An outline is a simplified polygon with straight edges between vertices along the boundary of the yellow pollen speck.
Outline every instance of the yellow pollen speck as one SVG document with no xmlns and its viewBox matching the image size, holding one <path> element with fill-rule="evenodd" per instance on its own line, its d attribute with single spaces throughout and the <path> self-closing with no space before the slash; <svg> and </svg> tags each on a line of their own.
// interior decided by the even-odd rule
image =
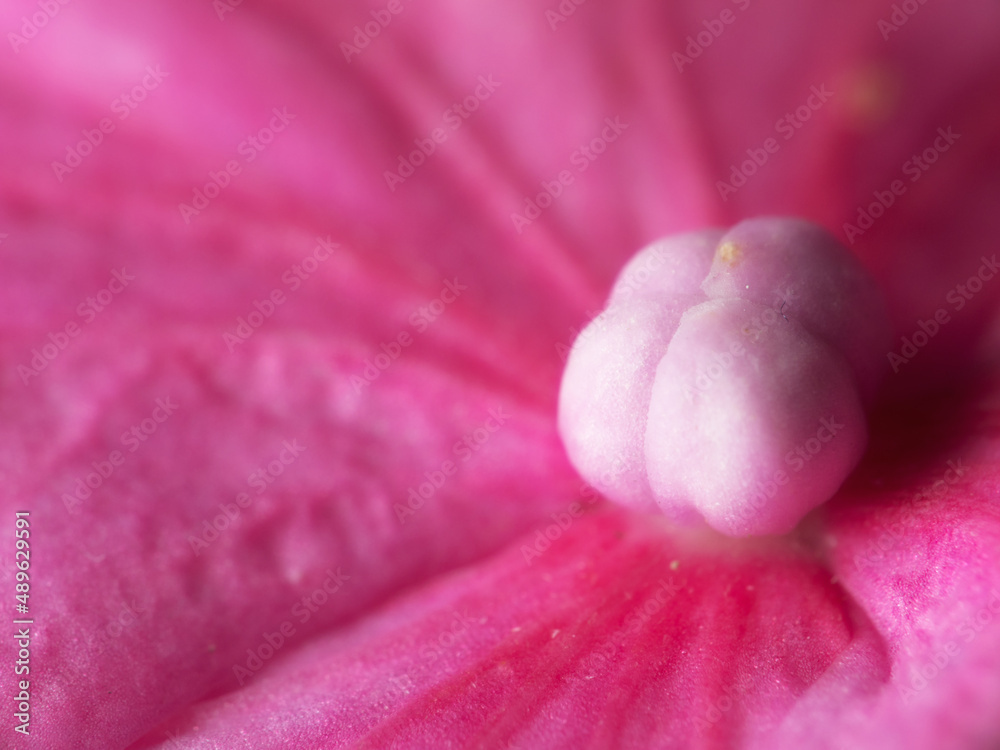
<svg viewBox="0 0 1000 750">
<path fill-rule="evenodd" d="M 670 569 L 674 571 L 678 569 L 680 564 L 679 560 L 675 560 L 670 563 Z"/>
<path fill-rule="evenodd" d="M 742 255 L 742 250 L 739 246 L 732 242 L 726 242 L 719 246 L 716 255 L 722 261 L 734 266 L 738 262 Z"/>
</svg>

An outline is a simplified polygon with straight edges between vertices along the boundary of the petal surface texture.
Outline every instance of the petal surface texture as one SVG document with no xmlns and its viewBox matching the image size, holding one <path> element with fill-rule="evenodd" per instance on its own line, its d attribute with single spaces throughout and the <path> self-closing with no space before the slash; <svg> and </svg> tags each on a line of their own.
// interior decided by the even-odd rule
<svg viewBox="0 0 1000 750">
<path fill-rule="evenodd" d="M 450 741 L 458 747 L 569 748 L 845 748 L 984 748 L 996 743 L 1000 675 L 995 668 L 1000 639 L 1000 511 L 997 507 L 1000 397 L 1000 377 L 968 384 L 967 395 L 928 400 L 923 416 L 934 427 L 934 436 L 916 435 L 911 417 L 889 410 L 875 413 L 871 451 L 847 487 L 790 537 L 737 541 L 711 532 L 680 534 L 661 516 L 642 516 L 578 491 L 550 518 L 497 555 L 414 591 L 341 631 L 288 656 L 276 657 L 242 692 L 203 703 L 158 729 L 150 740 L 176 734 L 192 748 L 246 747 L 267 736 L 261 747 L 427 747 Z"/>
<path fill-rule="evenodd" d="M 993 592 L 1000 585 L 998 413 L 995 258 L 1000 227 L 1000 6 L 975 0 L 927 4 L 886 32 L 898 0 L 589 1 L 579 4 L 517 0 L 321 3 L 298 0 L 11 0 L 0 4 L 0 562 L 6 618 L 17 614 L 15 512 L 30 514 L 30 674 L 15 673 L 21 650 L 10 629 L 0 644 L 0 691 L 7 701 L 0 747 L 64 750 L 380 747 L 889 748 L 994 748 L 1000 667 Z M 655 495 L 646 461 L 648 412 L 603 434 L 616 453 L 589 452 L 599 476 L 582 478 L 567 455 L 558 423 L 561 378 L 573 343 L 602 310 L 618 362 L 594 408 L 631 410 L 652 400 L 661 367 L 700 364 L 696 342 L 709 313 L 735 321 L 776 309 L 770 289 L 785 280 L 747 261 L 728 270 L 714 256 L 727 231 L 749 246 L 767 243 L 767 226 L 748 219 L 796 215 L 832 234 L 874 278 L 894 329 L 881 402 L 869 399 L 869 338 L 852 332 L 851 308 L 829 317 L 823 299 L 845 279 L 799 275 L 804 290 L 761 339 L 803 329 L 782 353 L 800 371 L 837 354 L 843 366 L 823 369 L 823 387 L 847 407 L 845 378 L 856 378 L 855 408 L 868 410 L 868 450 L 845 485 L 786 536 L 736 540 L 698 525 L 713 505 Z M 30 736 L 17 733 L 10 708 L 23 680 L 30 680 Z M 813 503 L 796 495 L 768 522 L 780 527 Z M 692 254 L 673 266 L 656 249 L 663 237 Z M 824 477 L 855 459 L 823 449 Z M 725 511 L 715 523 L 738 534 L 740 517 Z M 610 358 L 580 351 L 596 371 Z M 646 304 L 669 296 L 679 312 Z M 690 342 L 664 361 L 673 340 Z M 754 398 L 772 398 L 762 378 Z"/>
</svg>

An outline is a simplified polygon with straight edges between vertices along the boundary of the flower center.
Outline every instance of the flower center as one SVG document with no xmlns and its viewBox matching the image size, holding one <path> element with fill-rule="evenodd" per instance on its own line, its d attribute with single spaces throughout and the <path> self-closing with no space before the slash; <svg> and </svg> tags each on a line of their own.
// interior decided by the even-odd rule
<svg viewBox="0 0 1000 750">
<path fill-rule="evenodd" d="M 707 524 L 730 536 L 786 533 L 809 511 L 832 497 L 862 456 L 867 440 L 865 407 L 872 401 L 885 367 L 891 327 L 877 287 L 855 258 L 826 231 L 798 219 L 764 218 L 742 222 L 727 232 L 708 230 L 664 239 L 642 250 L 621 270 L 606 308 L 578 337 L 571 351 L 560 392 L 559 427 L 570 458 L 584 477 L 613 501 L 635 506 L 656 505 L 681 524 Z"/>
</svg>

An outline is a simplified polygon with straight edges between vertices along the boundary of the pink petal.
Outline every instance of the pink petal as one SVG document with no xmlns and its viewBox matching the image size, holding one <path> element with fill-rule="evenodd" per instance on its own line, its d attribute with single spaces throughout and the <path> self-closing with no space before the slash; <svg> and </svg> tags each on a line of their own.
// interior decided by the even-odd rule
<svg viewBox="0 0 1000 750">
<path fill-rule="evenodd" d="M 772 544 L 747 546 L 672 539 L 664 525 L 617 511 L 592 514 L 576 522 L 547 549 L 529 536 L 498 557 L 406 597 L 351 628 L 290 655 L 282 654 L 256 684 L 239 694 L 209 702 L 154 732 L 149 739 L 161 739 L 167 731 L 179 734 L 182 747 L 251 747 L 239 735 L 270 738 L 260 747 L 422 747 L 450 742 L 459 747 L 690 747 L 692 738 L 705 732 L 716 741 L 757 738 L 770 729 L 846 650 L 855 652 L 868 668 L 851 674 L 851 688 L 870 691 L 889 670 L 884 650 L 870 625 L 840 593 L 821 566 L 803 551 Z M 720 701 L 728 709 L 714 723 L 712 710 Z M 527 549 L 543 549 L 525 562 Z"/>
<path fill-rule="evenodd" d="M 231 356 L 219 356 L 219 331 L 199 332 L 177 325 L 161 328 L 152 342 L 126 325 L 106 319 L 90 341 L 69 346 L 27 390 L 9 370 L 0 407 L 5 473 L 4 512 L 31 510 L 33 563 L 32 739 L 51 747 L 121 747 L 206 691 L 235 688 L 232 662 L 335 570 L 350 576 L 349 583 L 300 630 L 300 638 L 356 615 L 396 590 L 481 556 L 552 511 L 578 481 L 567 465 L 551 421 L 532 402 L 470 384 L 462 371 L 400 358 L 369 388 L 356 395 L 348 377 L 364 368 L 358 351 L 307 332 L 273 334 L 261 330 Z M 35 338 L 7 339 L 3 356 L 20 359 Z M 165 399 L 177 406 L 161 425 L 152 421 Z M 74 500 L 79 481 L 100 485 L 87 498 Z M 300 453 L 287 467 L 279 461 L 291 441 Z M 8 638 L 0 652 L 13 665 L 18 651 Z M 8 669 L 0 681 L 12 695 L 14 672 Z M 13 592 L 13 566 L 1 578 Z"/>
<path fill-rule="evenodd" d="M 880 420 L 874 459 L 835 503 L 828 532 L 819 522 L 794 541 L 735 542 L 714 536 L 677 536 L 661 521 L 602 508 L 593 513 L 587 496 L 566 497 L 563 513 L 493 558 L 395 600 L 355 625 L 297 650 L 279 650 L 248 689 L 203 703 L 157 729 L 134 748 L 154 747 L 174 736 L 179 747 L 414 747 L 453 743 L 457 746 L 556 748 L 574 747 L 923 748 L 992 746 L 999 738 L 991 713 L 1000 692 L 996 663 L 1000 615 L 1000 519 L 995 506 L 1000 436 L 995 429 L 1000 382 L 994 369 L 991 382 L 966 403 L 943 399 L 926 416 L 936 436 L 921 469 L 909 466 L 913 431 L 895 414 Z M 942 475 L 948 454 L 960 457 L 962 477 L 905 521 L 871 565 L 857 565 L 923 487 Z M 912 674 L 921 669 L 932 677 L 915 690 Z"/>
</svg>

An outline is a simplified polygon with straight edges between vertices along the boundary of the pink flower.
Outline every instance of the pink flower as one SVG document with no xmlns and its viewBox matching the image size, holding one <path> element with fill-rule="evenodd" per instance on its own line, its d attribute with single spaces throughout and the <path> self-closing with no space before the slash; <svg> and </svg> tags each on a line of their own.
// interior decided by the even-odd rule
<svg viewBox="0 0 1000 750">
<path fill-rule="evenodd" d="M 51 748 L 584 747 L 987 747 L 997 741 L 1000 586 L 996 335 L 1000 55 L 996 37 L 1000 10 L 987 4 L 727 2 L 375 3 L 336 9 L 306 2 L 90 3 L 20 0 L 3 6 L 0 212 L 3 381 L 0 396 L 3 591 L 14 630 L 1 647 L 6 746 Z M 896 328 L 888 386 L 871 422 L 868 453 L 842 490 L 786 536 L 742 540 L 676 531 L 666 519 L 611 506 L 571 469 L 555 426 L 564 355 L 634 251 L 657 238 L 763 214 L 804 216 L 836 233 L 878 279 Z"/>
</svg>

